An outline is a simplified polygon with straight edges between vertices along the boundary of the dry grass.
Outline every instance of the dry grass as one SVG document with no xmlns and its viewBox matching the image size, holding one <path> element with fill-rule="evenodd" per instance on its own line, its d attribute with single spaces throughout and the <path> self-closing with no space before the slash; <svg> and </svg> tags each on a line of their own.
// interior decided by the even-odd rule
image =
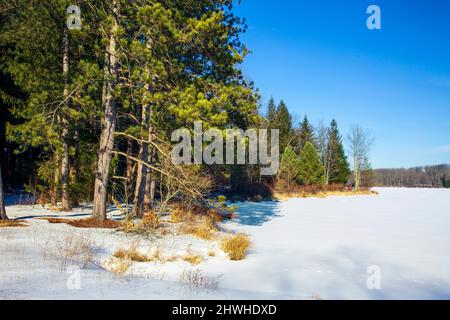
<svg viewBox="0 0 450 320">
<path fill-rule="evenodd" d="M 120 222 L 113 220 L 106 220 L 102 221 L 91 218 L 83 219 L 75 219 L 53 218 L 41 218 L 46 220 L 50 223 L 56 223 L 54 224 L 64 223 L 74 227 L 81 228 L 96 228 L 113 229 L 118 228 L 122 225 Z"/>
<path fill-rule="evenodd" d="M 44 256 L 55 257 L 58 263 L 58 269 L 63 272 L 66 271 L 68 266 L 72 264 L 78 265 L 80 267 L 85 267 L 89 262 L 93 261 L 95 247 L 94 243 L 90 239 L 83 235 L 73 233 L 68 235 L 63 239 L 56 239 L 55 243 L 44 248 Z"/>
<path fill-rule="evenodd" d="M 159 228 L 161 225 L 161 223 L 158 215 L 151 211 L 151 212 L 146 213 L 143 218 L 141 223 L 144 228 L 148 228 L 155 229 Z"/>
<path fill-rule="evenodd" d="M 220 244 L 221 248 L 224 252 L 228 254 L 230 260 L 241 260 L 245 259 L 246 254 L 247 250 L 250 245 L 250 240 L 248 236 L 244 234 L 238 234 L 234 236 L 227 236 L 222 240 Z"/>
<path fill-rule="evenodd" d="M 160 233 L 164 233 L 165 231 L 158 215 L 153 212 L 147 212 L 139 223 L 131 220 L 122 221 L 120 229 L 126 233 L 135 233 L 133 234 L 152 236 L 156 233 L 157 229 Z"/>
<path fill-rule="evenodd" d="M 178 257 L 176 256 L 163 256 L 159 248 L 155 248 L 153 251 L 148 254 L 145 254 L 138 250 L 139 244 L 138 240 L 132 243 L 129 248 L 125 249 L 124 248 L 120 248 L 113 253 L 113 257 L 118 259 L 131 261 L 134 262 L 159 262 L 163 263 L 176 261 Z"/>
<path fill-rule="evenodd" d="M 194 215 L 191 211 L 178 207 L 176 207 L 170 210 L 170 221 L 173 223 L 179 223 L 193 220 L 194 219 L 195 219 Z"/>
<path fill-rule="evenodd" d="M 279 192 L 274 193 L 274 198 L 278 200 L 287 200 L 290 198 L 309 198 L 313 197 L 318 198 L 325 198 L 331 196 L 344 196 L 367 195 L 377 195 L 378 192 L 367 189 L 361 189 L 357 191 L 349 190 L 344 190 L 324 191 L 320 191 L 311 193 L 304 191 L 295 192 L 287 193 L 277 193 Z"/>
<path fill-rule="evenodd" d="M 109 261 L 108 266 L 109 271 L 110 271 L 116 274 L 123 274 L 128 270 L 132 263 L 132 261 L 131 260 L 121 259 L 113 259 Z"/>
<path fill-rule="evenodd" d="M 212 221 L 216 223 L 223 222 L 225 217 L 219 212 L 215 209 L 210 209 L 207 213 L 207 215 Z"/>
<path fill-rule="evenodd" d="M 5 227 L 27 227 L 28 225 L 29 224 L 25 221 L 15 220 L 0 220 L 0 228 Z"/>
<path fill-rule="evenodd" d="M 200 254 L 192 252 L 191 252 L 186 253 L 182 258 L 183 260 L 195 265 L 196 265 L 200 264 L 203 260 L 203 258 Z"/>
<path fill-rule="evenodd" d="M 198 289 L 203 288 L 209 290 L 213 290 L 217 289 L 218 285 L 218 281 L 217 280 L 206 275 L 202 270 L 198 269 L 192 270 L 184 270 L 180 278 L 180 282 L 185 285 L 186 285 L 191 289 Z"/>
<path fill-rule="evenodd" d="M 139 239 L 135 239 L 130 245 L 127 249 L 121 248 L 120 248 L 113 253 L 113 257 L 123 260 L 127 260 L 137 262 L 150 262 L 155 260 L 156 259 L 152 256 L 144 254 L 138 250 L 140 243 Z"/>
<path fill-rule="evenodd" d="M 204 240 L 211 240 L 214 236 L 214 235 L 218 230 L 214 223 L 211 219 L 207 218 L 197 220 L 186 224 L 181 227 L 180 231 L 184 234 L 190 234 Z"/>
<path fill-rule="evenodd" d="M 148 256 L 142 253 L 135 249 L 136 250 L 129 250 L 119 249 L 112 255 L 115 257 L 119 259 L 130 260 L 136 262 L 150 262 L 154 260 L 153 257 Z"/>
<path fill-rule="evenodd" d="M 211 257 L 215 257 L 216 256 L 216 252 L 214 250 L 210 249 L 209 251 L 208 249 L 208 256 Z"/>
</svg>

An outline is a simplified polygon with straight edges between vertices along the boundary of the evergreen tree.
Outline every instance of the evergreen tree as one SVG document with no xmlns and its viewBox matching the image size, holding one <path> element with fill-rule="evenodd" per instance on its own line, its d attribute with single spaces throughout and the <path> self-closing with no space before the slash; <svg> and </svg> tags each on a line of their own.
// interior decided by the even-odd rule
<svg viewBox="0 0 450 320">
<path fill-rule="evenodd" d="M 268 103 L 267 109 L 267 113 L 266 118 L 268 122 L 268 128 L 270 129 L 274 129 L 278 128 L 277 109 L 277 107 L 274 101 L 273 97 L 271 97 Z"/>
<path fill-rule="evenodd" d="M 367 187 L 372 187 L 374 183 L 374 178 L 375 174 L 371 164 L 367 157 L 365 157 L 362 163 L 361 168 L 361 178 L 360 176 L 361 182 L 360 186 L 364 187 L 369 188 Z"/>
<path fill-rule="evenodd" d="M 300 162 L 298 157 L 290 146 L 287 146 L 284 151 L 281 158 L 280 169 L 279 175 L 285 180 L 288 192 L 290 192 L 292 182 L 294 182 L 297 177 L 299 173 L 300 166 Z"/>
<path fill-rule="evenodd" d="M 237 127 L 245 129 L 258 118 L 255 95 L 252 87 L 242 80 L 242 76 L 236 65 L 243 61 L 247 49 L 239 42 L 242 22 L 231 13 L 232 1 L 214 0 L 187 1 L 179 3 L 145 0 L 132 3 L 121 1 L 110 14 L 109 33 L 104 36 L 109 48 L 106 52 L 109 61 L 104 78 L 109 89 L 103 93 L 104 117 L 104 129 L 102 134 L 94 199 L 94 217 L 99 218 L 105 217 L 105 204 L 112 154 L 121 155 L 136 162 L 134 194 L 134 214 L 140 216 L 153 200 L 156 182 L 159 178 L 160 192 L 165 191 L 163 183 L 179 179 L 168 172 L 173 168 L 160 169 L 163 161 L 157 158 L 165 156 L 160 147 L 175 128 L 186 127 L 192 128 L 194 121 L 203 120 L 205 130 L 212 127 L 223 129 Z M 139 147 L 137 156 L 114 150 L 114 135 L 135 141 Z M 133 125 L 120 122 L 116 115 L 120 113 L 128 114 L 134 120 Z M 237 181 L 237 170 L 230 168 L 232 181 Z M 191 187 L 189 193 L 197 192 Z M 129 105 L 136 105 L 132 111 Z"/>
<path fill-rule="evenodd" d="M 324 182 L 324 169 L 322 164 L 320 160 L 320 157 L 315 147 L 312 143 L 308 141 L 301 152 L 300 156 L 299 173 L 298 178 L 300 182 L 304 185 L 322 185 Z"/>
<path fill-rule="evenodd" d="M 337 122 L 333 119 L 330 125 L 328 132 L 328 143 L 324 161 L 325 165 L 325 183 L 346 183 L 350 174 L 349 164 L 346 157 L 342 140 L 342 136 L 341 136 L 337 127 Z"/>
<path fill-rule="evenodd" d="M 280 140 L 280 151 L 284 151 L 284 150 L 290 143 L 292 139 L 292 118 L 286 105 L 282 99 L 277 108 L 277 119 L 278 129 L 280 130 L 279 134 Z"/>
<path fill-rule="evenodd" d="M 90 64 L 91 57 L 85 53 L 98 40 L 92 36 L 90 27 L 80 31 L 68 31 L 66 25 L 66 11 L 71 2 L 63 0 L 33 2 L 25 0 L 15 0 L 14 10 L 9 10 L 2 21 L 4 25 L 0 39 L 0 47 L 7 48 L 0 58 L 1 69 L 10 76 L 26 98 L 25 102 L 15 105 L 11 110 L 12 114 L 23 121 L 16 125 L 7 124 L 7 135 L 9 140 L 17 142 L 20 146 L 18 152 L 23 152 L 31 147 L 40 148 L 43 152 L 39 166 L 39 176 L 46 185 L 40 190 L 45 194 L 49 186 L 51 202 L 55 206 L 61 189 L 63 209 L 69 210 L 71 206 L 71 183 L 69 179 L 70 165 L 70 157 L 75 162 L 73 150 L 77 148 L 78 141 L 71 138 L 74 132 L 89 124 L 86 120 L 88 114 L 92 114 L 97 101 L 87 93 L 92 91 L 92 81 L 97 77 L 95 65 Z M 90 15 L 86 15 L 84 20 L 88 25 Z"/>
<path fill-rule="evenodd" d="M 302 151 L 307 142 L 311 142 L 313 145 L 315 144 L 314 137 L 313 129 L 306 115 L 305 116 L 303 120 L 300 124 L 300 127 L 298 135 L 297 147 L 300 153 Z"/>
</svg>

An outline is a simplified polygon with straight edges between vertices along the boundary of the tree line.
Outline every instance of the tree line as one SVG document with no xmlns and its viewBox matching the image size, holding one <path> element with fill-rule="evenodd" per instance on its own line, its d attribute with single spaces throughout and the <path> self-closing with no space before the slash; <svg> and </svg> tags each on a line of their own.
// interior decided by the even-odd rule
<svg viewBox="0 0 450 320">
<path fill-rule="evenodd" d="M 158 205 L 160 209 L 175 199 L 190 202 L 202 202 L 211 191 L 226 186 L 235 191 L 249 183 L 276 183 L 319 184 L 346 183 L 350 175 L 350 167 L 344 151 L 343 139 L 334 120 L 329 127 L 320 126 L 314 131 L 306 116 L 299 127 L 294 127 L 287 107 L 282 101 L 277 107 L 272 99 L 265 117 L 259 110 L 260 97 L 253 84 L 245 80 L 240 67 L 248 51 L 239 36 L 246 30 L 245 21 L 233 14 L 233 0 L 140 0 L 136 1 L 114 0 L 87 1 L 49 0 L 13 0 L 0 2 L 0 73 L 0 100 L 2 111 L 1 138 L 6 147 L 0 150 L 5 174 L 6 188 L 25 184 L 27 192 L 37 192 L 41 201 L 67 211 L 84 201 L 93 203 L 93 219 L 107 220 L 107 205 L 132 204 L 131 216 L 140 217 Z M 203 120 L 205 129 L 254 128 L 279 129 L 282 167 L 277 177 L 263 179 L 259 174 L 258 165 L 174 165 L 170 159 L 171 133 L 175 128 L 193 128 L 193 122 Z M 356 127 L 349 137 L 356 187 L 362 185 L 361 174 L 367 171 L 370 140 L 363 129 Z M 67 23 L 67 8 L 74 3 L 80 8 L 81 29 L 71 29 Z M 6 217 L 2 194 L 0 198 L 2 218 Z"/>
<path fill-rule="evenodd" d="M 386 169 L 376 169 L 374 183 L 376 186 L 397 187 L 421 187 L 450 188 L 450 165 L 442 164 L 443 165 L 427 166 L 408 168 Z"/>
<path fill-rule="evenodd" d="M 356 189 L 371 184 L 372 169 L 368 158 L 373 139 L 368 132 L 359 126 L 354 126 L 344 139 L 338 128 L 337 122 L 333 119 L 328 127 L 321 123 L 314 129 L 306 116 L 296 126 L 283 99 L 277 105 L 272 97 L 268 102 L 266 118 L 269 128 L 280 128 L 280 142 L 281 162 L 280 171 L 278 175 L 279 186 L 290 192 L 294 185 L 312 186 L 322 186 L 332 184 L 346 184 L 351 181 Z M 352 171 L 345 149 L 345 144 L 347 144 L 352 164 Z"/>
</svg>

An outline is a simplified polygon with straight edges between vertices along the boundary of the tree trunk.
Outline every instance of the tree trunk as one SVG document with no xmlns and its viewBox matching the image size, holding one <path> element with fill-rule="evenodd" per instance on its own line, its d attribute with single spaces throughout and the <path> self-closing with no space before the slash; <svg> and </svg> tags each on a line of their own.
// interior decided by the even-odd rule
<svg viewBox="0 0 450 320">
<path fill-rule="evenodd" d="M 93 211 L 92 215 L 94 219 L 103 220 L 107 219 L 106 212 L 107 187 L 109 179 L 109 169 L 111 161 L 111 154 L 114 144 L 114 133 L 116 125 L 116 105 L 112 95 L 114 88 L 117 75 L 116 45 L 117 19 L 118 8 L 117 7 L 117 1 L 113 1 L 113 25 L 110 33 L 105 55 L 105 60 L 104 76 L 105 76 L 102 99 L 102 103 L 104 114 L 102 121 L 102 128 L 101 132 L 96 175 L 95 180 L 93 206 Z"/>
<path fill-rule="evenodd" d="M 146 186 L 146 176 L 148 168 L 143 165 L 142 163 L 138 162 L 137 167 L 137 175 L 136 179 L 134 199 L 133 204 L 133 216 L 138 217 L 142 217 L 143 213 L 143 208 L 144 198 Z M 146 162 L 148 161 L 148 145 L 145 143 L 141 143 L 139 153 L 139 160 Z M 148 119 L 148 104 L 142 104 L 141 123 L 142 127 L 147 127 Z M 148 85 L 145 85 L 145 88 L 148 89 Z"/>
<path fill-rule="evenodd" d="M 355 156 L 354 159 L 354 173 L 355 191 L 357 191 L 359 189 L 360 185 L 360 165 L 358 160 Z"/>
<path fill-rule="evenodd" d="M 0 165 L 0 220 L 8 220 L 8 218 L 6 212 L 4 201 L 3 187 L 3 183 L 1 169 L 1 163 Z"/>
<path fill-rule="evenodd" d="M 144 210 L 147 211 L 153 209 L 154 202 L 155 184 L 154 173 L 151 169 L 147 167 L 146 178 L 145 186 L 144 203 Z M 148 163 L 153 163 L 154 159 L 154 155 L 152 151 L 149 143 Z M 153 138 L 152 136 L 151 129 L 149 129 L 149 141 L 150 143 L 151 142 Z"/>
<path fill-rule="evenodd" d="M 126 194 L 127 198 L 126 199 L 127 203 L 129 202 L 130 194 L 131 196 L 133 190 L 132 185 L 134 173 L 133 166 L 133 161 L 127 157 L 126 160 Z M 129 155 L 133 154 L 133 150 L 134 150 L 133 146 L 133 142 L 130 138 L 127 142 L 127 154 Z"/>
<path fill-rule="evenodd" d="M 133 216 L 142 217 L 144 211 L 148 211 L 150 206 L 150 200 L 151 170 L 147 167 L 142 165 L 142 163 L 138 163 L 134 201 L 133 212 Z M 151 112 L 150 105 L 144 101 L 145 99 L 145 94 L 149 91 L 150 87 L 148 81 L 145 81 L 144 88 L 144 95 L 142 105 L 141 124 L 148 134 L 148 143 L 141 143 L 139 152 L 140 160 L 147 163 L 151 163 L 151 145 L 152 137 L 151 116 Z M 148 38 L 146 44 L 147 49 L 151 50 L 152 46 L 152 40 Z M 147 74 L 148 70 L 146 65 L 145 70 Z"/>
<path fill-rule="evenodd" d="M 69 175 L 70 171 L 69 162 L 69 147 L 68 138 L 69 130 L 68 128 L 69 124 L 66 118 L 66 115 L 63 115 L 62 122 L 62 135 L 61 137 L 63 145 L 63 152 L 61 162 L 61 176 L 62 198 L 62 211 L 71 211 L 71 204 L 69 190 Z M 69 70 L 69 51 L 68 32 L 67 28 L 64 28 L 63 45 L 63 76 L 67 82 L 67 78 Z M 68 95 L 67 84 L 64 89 L 63 97 L 66 99 Z"/>
<path fill-rule="evenodd" d="M 51 201 L 51 205 L 52 207 L 56 207 L 57 205 L 58 197 L 61 172 L 60 170 L 55 170 L 53 180 L 53 185 L 50 192 Z M 56 153 L 54 157 L 56 164 L 56 168 L 58 168 L 60 164 L 60 156 Z"/>
<path fill-rule="evenodd" d="M 70 171 L 69 176 L 70 176 L 70 180 L 72 183 L 76 183 L 78 175 L 79 169 L 78 157 L 79 155 L 79 145 L 78 141 L 79 137 L 79 133 L 77 128 L 75 128 L 73 138 L 75 142 L 75 153 L 73 157 L 72 163 L 70 167 Z M 77 197 L 71 197 L 70 199 L 72 208 L 74 207 L 78 207 L 79 205 L 79 198 Z"/>
</svg>

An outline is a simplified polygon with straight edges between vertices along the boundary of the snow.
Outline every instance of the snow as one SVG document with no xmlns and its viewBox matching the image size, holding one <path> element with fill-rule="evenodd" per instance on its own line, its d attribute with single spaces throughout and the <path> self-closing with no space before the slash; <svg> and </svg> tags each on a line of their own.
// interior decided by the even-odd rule
<svg viewBox="0 0 450 320">
<path fill-rule="evenodd" d="M 248 233 L 253 243 L 244 261 L 229 261 L 216 242 L 203 241 L 186 235 L 173 235 L 162 238 L 141 239 L 138 247 L 144 250 L 158 250 L 167 255 L 181 255 L 187 251 L 200 252 L 206 260 L 196 267 L 185 261 L 134 263 L 123 276 L 106 271 L 112 253 L 136 239 L 114 230 L 78 229 L 62 224 L 51 224 L 39 218 L 45 216 L 62 216 L 81 217 L 89 215 L 90 208 L 83 208 L 64 214 L 57 214 L 39 206 L 17 205 L 8 202 L 7 211 L 11 218 L 20 218 L 29 222 L 30 226 L 25 228 L 0 228 L 0 298 L 9 299 L 315 299 L 450 299 L 450 189 L 420 189 L 378 188 L 379 195 L 330 197 L 326 198 L 296 198 L 279 202 L 237 203 L 239 218 L 222 226 L 227 230 Z M 70 266 L 78 261 L 70 261 L 68 270 L 62 270 L 61 248 L 70 238 L 87 239 L 94 244 L 95 249 L 93 262 L 80 270 L 80 289 L 67 286 L 74 277 Z M 180 282 L 183 272 L 197 270 L 218 287 L 193 287 Z M 379 270 L 381 289 L 369 290 L 366 282 L 374 276 L 366 272 L 373 266 Z M 211 249 L 219 254 L 213 257 L 207 255 Z M 113 217 L 119 219 L 118 211 L 112 211 Z"/>
</svg>

